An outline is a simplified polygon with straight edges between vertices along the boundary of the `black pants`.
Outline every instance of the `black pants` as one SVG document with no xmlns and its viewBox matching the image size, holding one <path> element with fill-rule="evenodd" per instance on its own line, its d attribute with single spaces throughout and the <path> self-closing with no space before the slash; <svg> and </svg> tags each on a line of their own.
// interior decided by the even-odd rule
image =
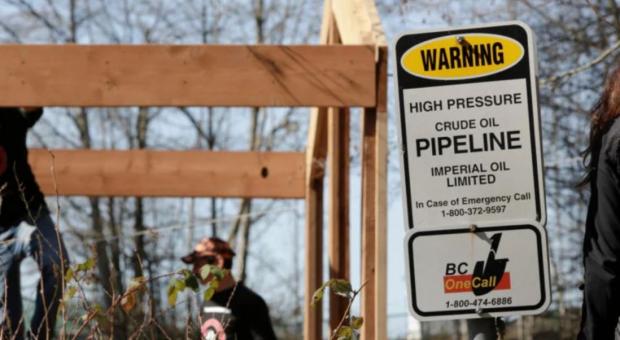
<svg viewBox="0 0 620 340">
<path fill-rule="evenodd" d="M 620 339 L 620 331 L 618 324 L 620 313 L 620 281 L 617 275 L 606 269 L 596 261 L 586 255 L 584 261 L 585 273 L 584 296 L 582 310 L 582 318 L 581 329 L 578 340 L 593 340 Z"/>
</svg>

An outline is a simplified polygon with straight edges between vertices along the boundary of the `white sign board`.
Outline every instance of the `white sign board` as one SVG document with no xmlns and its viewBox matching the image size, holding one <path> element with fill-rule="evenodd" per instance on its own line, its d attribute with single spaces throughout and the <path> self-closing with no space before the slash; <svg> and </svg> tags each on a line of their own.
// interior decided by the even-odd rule
<svg viewBox="0 0 620 340">
<path fill-rule="evenodd" d="M 517 22 L 499 26 L 489 26 L 446 31 L 425 32 L 403 35 L 395 43 L 396 65 L 402 158 L 403 186 L 408 228 L 420 228 L 483 223 L 509 224 L 525 220 L 541 225 L 546 223 L 539 117 L 532 41 L 528 29 Z"/>
<path fill-rule="evenodd" d="M 406 237 L 405 247 L 408 257 L 410 312 L 419 320 L 461 319 L 539 313 L 547 309 L 550 295 L 548 276 L 544 273 L 548 265 L 546 237 L 543 229 L 529 224 L 503 227 L 482 227 L 474 234 L 468 227 L 443 229 L 416 229 L 409 231 Z"/>
<path fill-rule="evenodd" d="M 401 167 L 406 224 L 408 231 L 405 248 L 408 262 L 410 310 L 420 320 L 467 318 L 540 313 L 548 307 L 550 298 L 543 167 L 533 40 L 531 30 L 519 21 L 498 24 L 402 34 L 394 43 L 395 67 L 401 153 Z"/>
</svg>

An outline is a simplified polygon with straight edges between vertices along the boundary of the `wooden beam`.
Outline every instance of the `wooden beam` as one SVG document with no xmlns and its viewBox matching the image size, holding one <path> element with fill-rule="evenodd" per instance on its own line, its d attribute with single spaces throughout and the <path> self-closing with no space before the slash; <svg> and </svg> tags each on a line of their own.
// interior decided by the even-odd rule
<svg viewBox="0 0 620 340">
<path fill-rule="evenodd" d="M 83 150 L 35 150 L 29 151 L 29 161 L 39 184 L 46 195 L 115 196 L 187 197 L 249 197 L 272 198 L 305 198 L 304 171 L 305 154 L 290 152 L 218 152 L 196 151 L 164 151 L 142 150 L 119 151 Z"/>
<path fill-rule="evenodd" d="M 0 79 L 0 106 L 330 106 L 341 107 L 356 106 L 371 107 L 375 101 L 374 66 L 374 50 L 367 46 L 319 46 L 249 45 L 243 46 L 221 45 L 0 45 L 0 68 L 2 72 Z"/>
<path fill-rule="evenodd" d="M 347 109 L 341 109 L 329 108 L 328 113 L 328 191 L 329 198 L 328 221 L 328 242 L 329 272 L 330 278 L 350 280 L 350 244 L 349 231 L 350 227 L 349 214 L 349 146 L 350 114 Z M 345 314 L 348 302 L 332 292 L 330 296 L 329 321 L 331 331 L 336 329 Z"/>
<path fill-rule="evenodd" d="M 332 1 L 332 8 L 340 34 L 342 38 L 342 43 L 346 45 L 357 45 L 362 44 L 366 45 L 387 46 L 387 42 L 385 36 L 374 0 L 348 0 L 346 1 Z"/>
<path fill-rule="evenodd" d="M 318 339 L 322 339 L 322 302 L 312 307 L 312 298 L 315 291 L 322 285 L 323 277 L 322 273 L 323 267 L 322 263 L 323 247 L 323 179 L 319 178 L 311 181 L 310 185 L 306 186 L 306 196 L 305 205 L 306 209 L 305 242 L 305 268 L 304 320 L 303 327 L 304 339 L 309 340 Z"/>
</svg>

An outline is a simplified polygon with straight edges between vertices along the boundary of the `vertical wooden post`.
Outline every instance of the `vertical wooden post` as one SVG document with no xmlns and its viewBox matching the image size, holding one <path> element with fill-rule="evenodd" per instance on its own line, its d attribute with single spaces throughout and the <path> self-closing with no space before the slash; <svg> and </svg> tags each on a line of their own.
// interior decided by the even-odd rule
<svg viewBox="0 0 620 340">
<path fill-rule="evenodd" d="M 349 279 L 350 275 L 349 232 L 349 132 L 350 113 L 348 109 L 340 109 L 330 108 L 328 112 L 328 175 L 329 180 L 328 193 L 329 197 L 328 240 L 329 270 L 330 278 Z M 336 329 L 346 310 L 347 301 L 331 292 L 330 297 L 329 319 L 330 331 Z"/>
<path fill-rule="evenodd" d="M 322 221 L 323 211 L 323 178 L 319 177 L 310 181 L 307 186 L 306 198 L 305 202 L 306 208 L 305 249 L 305 284 L 304 307 L 304 339 L 320 339 L 322 334 L 322 309 L 320 304 L 312 308 L 312 299 L 313 293 L 322 285 L 322 233 L 323 225 Z"/>
<path fill-rule="evenodd" d="M 306 167 L 305 175 L 306 195 L 305 202 L 306 208 L 305 241 L 305 284 L 304 307 L 304 339 L 320 339 L 322 335 L 322 303 L 312 307 L 312 295 L 322 284 L 323 279 L 322 275 L 323 235 L 323 193 L 324 163 L 326 151 L 327 110 L 315 108 L 311 110 L 308 134 L 308 147 L 306 151 Z"/>
<path fill-rule="evenodd" d="M 376 118 L 377 112 L 375 108 L 369 108 L 363 110 L 362 125 L 362 209 L 361 234 L 362 249 L 361 270 L 361 280 L 364 285 L 361 295 L 361 314 L 365 321 L 361 330 L 361 339 L 366 340 L 375 339 L 376 300 L 377 288 L 375 279 L 376 275 L 376 263 L 375 258 L 376 246 L 375 242 L 377 230 L 377 225 L 375 205 L 376 193 L 376 180 L 375 173 L 376 151 L 375 147 L 376 131 Z"/>
<path fill-rule="evenodd" d="M 362 280 L 366 285 L 362 291 L 361 306 L 362 315 L 365 321 L 362 330 L 362 340 L 387 339 L 387 318 L 386 314 L 387 298 L 387 217 L 386 213 L 387 159 L 387 114 L 386 110 L 387 80 L 387 47 L 377 47 L 377 107 L 364 109 L 362 121 L 362 266 Z"/>
<path fill-rule="evenodd" d="M 306 214 L 305 237 L 306 242 L 305 253 L 305 284 L 304 307 L 304 339 L 322 339 L 322 303 L 312 306 L 312 295 L 322 284 L 323 278 L 322 274 L 323 236 L 323 191 L 324 165 L 327 139 L 327 113 L 325 108 L 318 109 L 316 108 L 311 111 L 308 133 L 308 147 L 306 151 Z"/>
<path fill-rule="evenodd" d="M 306 154 L 306 220 L 305 237 L 306 241 L 305 262 L 304 326 L 303 333 L 305 340 L 322 339 L 322 302 L 312 308 L 312 295 L 322 284 L 322 258 L 323 250 L 322 246 L 323 238 L 322 234 L 323 228 L 323 184 L 324 170 L 321 165 L 317 164 L 324 160 L 326 155 L 326 148 L 327 112 L 325 108 L 312 108 L 311 113 Z M 320 43 L 324 44 L 328 42 L 330 31 L 334 27 L 330 0 L 325 0 L 320 36 Z"/>
<path fill-rule="evenodd" d="M 387 88 L 387 45 L 374 0 L 332 1 L 332 8 L 340 38 L 343 44 L 357 45 L 361 44 L 375 47 L 376 77 L 376 101 L 374 107 L 364 109 L 362 121 L 362 264 L 362 283 L 366 283 L 361 296 L 361 308 L 364 324 L 361 334 L 363 340 L 382 340 L 387 338 L 386 294 L 387 296 L 387 256 L 386 250 L 387 228 L 386 202 L 387 170 L 387 108 L 386 104 Z"/>
<path fill-rule="evenodd" d="M 375 246 L 374 258 L 376 267 L 375 270 L 375 281 L 376 285 L 375 300 L 375 339 L 387 339 L 387 237 L 388 233 L 387 214 L 387 96 L 387 56 L 388 50 L 386 46 L 377 47 L 377 105 L 375 133 L 376 134 L 375 143 L 376 156 L 375 167 L 375 213 L 376 223 Z"/>
</svg>

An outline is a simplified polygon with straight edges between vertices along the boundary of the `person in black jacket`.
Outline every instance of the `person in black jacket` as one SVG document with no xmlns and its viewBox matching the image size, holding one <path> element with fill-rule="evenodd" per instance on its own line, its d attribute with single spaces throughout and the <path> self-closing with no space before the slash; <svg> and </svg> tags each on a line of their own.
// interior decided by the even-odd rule
<svg viewBox="0 0 620 340">
<path fill-rule="evenodd" d="M 235 253 L 230 247 L 228 243 L 216 237 L 202 239 L 191 253 L 183 257 L 182 261 L 193 266 L 193 273 L 201 279 L 201 269 L 206 265 L 213 265 L 225 270 L 225 274 L 210 301 L 206 301 L 201 314 L 201 333 L 203 339 L 269 340 L 275 340 L 276 337 L 272 327 L 268 308 L 264 300 L 256 293 L 242 283 L 235 280 L 230 271 Z M 211 280 L 211 276 L 199 280 L 204 284 Z"/>
<path fill-rule="evenodd" d="M 583 248 L 584 276 L 584 299 L 582 309 L 582 321 L 579 339 L 601 340 L 619 338 L 618 325 L 620 314 L 620 118 L 620 67 L 616 67 L 609 75 L 605 83 L 602 96 L 591 112 L 591 128 L 589 145 L 584 154 L 584 162 L 586 166 L 586 174 L 581 184 L 590 184 L 591 194 L 587 217 Z"/>
<path fill-rule="evenodd" d="M 39 267 L 41 276 L 37 291 L 34 314 L 30 323 L 29 337 L 36 339 L 49 339 L 53 338 L 56 315 L 61 295 L 61 285 L 64 272 L 68 265 L 68 257 L 60 234 L 51 218 L 50 213 L 28 162 L 28 151 L 26 145 L 27 132 L 39 119 L 44 111 L 40 108 L 0 108 L 0 281 L 4 289 L 0 290 L 0 314 L 2 338 L 23 339 L 25 319 L 23 321 L 20 287 L 19 265 L 24 256 L 32 256 Z"/>
</svg>

